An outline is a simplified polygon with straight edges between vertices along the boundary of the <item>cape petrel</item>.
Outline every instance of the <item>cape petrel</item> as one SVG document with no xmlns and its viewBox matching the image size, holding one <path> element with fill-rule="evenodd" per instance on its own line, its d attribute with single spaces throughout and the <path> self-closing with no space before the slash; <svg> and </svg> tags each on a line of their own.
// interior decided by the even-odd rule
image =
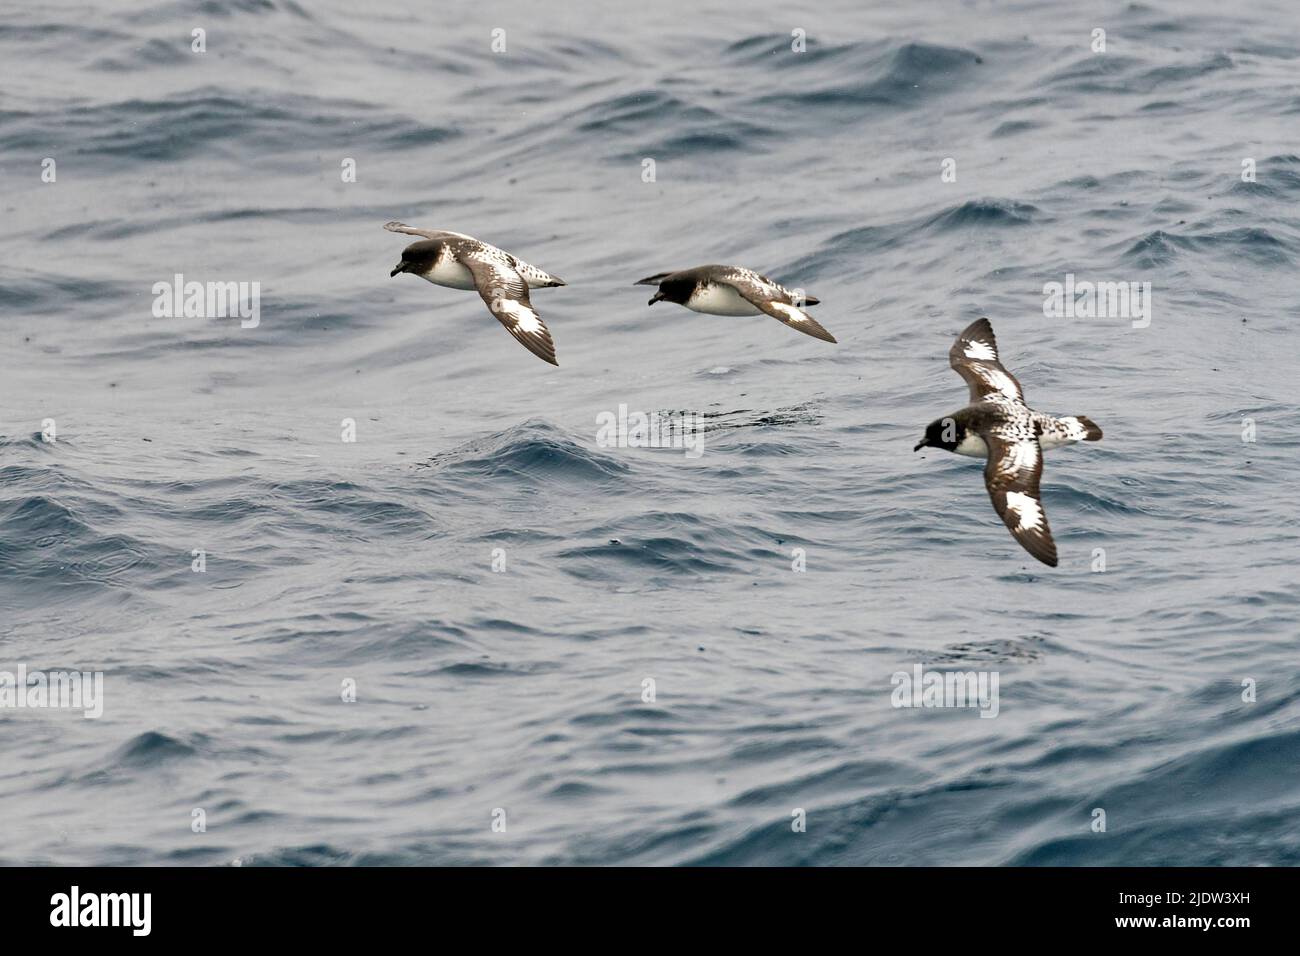
<svg viewBox="0 0 1300 956">
<path fill-rule="evenodd" d="M 436 285 L 465 290 L 476 289 L 490 311 L 521 344 L 544 361 L 559 366 L 551 333 L 530 303 L 529 288 L 565 286 L 565 282 L 496 247 L 469 236 L 449 231 L 417 229 L 392 220 L 383 226 L 388 231 L 425 237 L 403 249 L 401 260 L 391 272 L 390 277 L 405 272 L 421 277 Z"/>
<path fill-rule="evenodd" d="M 994 507 L 1016 540 L 1035 558 L 1051 567 L 1058 564 L 1056 548 L 1041 501 L 1042 450 L 1082 441 L 1100 441 L 1103 431 L 1086 416 L 1052 417 L 1027 408 L 1019 381 L 1000 363 L 995 337 L 988 319 L 980 318 L 963 331 L 949 351 L 950 366 L 970 385 L 970 405 L 930 424 L 914 451 L 930 446 L 968 456 L 987 458 L 984 479 Z"/>
<path fill-rule="evenodd" d="M 657 285 L 659 290 L 649 301 L 649 305 L 664 300 L 680 304 L 695 312 L 726 316 L 744 316 L 766 314 L 794 329 L 824 341 L 836 343 L 834 336 L 803 310 L 802 306 L 818 304 L 819 299 L 811 296 L 799 296 L 766 276 L 746 268 L 721 265 L 706 265 L 674 272 L 663 272 L 638 281 L 636 285 Z"/>
</svg>

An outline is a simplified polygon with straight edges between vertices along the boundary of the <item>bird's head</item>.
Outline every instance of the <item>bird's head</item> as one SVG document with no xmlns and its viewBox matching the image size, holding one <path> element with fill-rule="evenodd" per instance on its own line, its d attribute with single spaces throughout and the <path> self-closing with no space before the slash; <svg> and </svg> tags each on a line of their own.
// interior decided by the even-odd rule
<svg viewBox="0 0 1300 956">
<path fill-rule="evenodd" d="M 660 301 L 667 301 L 683 305 L 690 297 L 695 287 L 695 283 L 689 279 L 676 280 L 671 278 L 663 281 L 659 284 L 658 290 L 647 304 L 652 305 Z"/>
<path fill-rule="evenodd" d="M 931 422 L 927 427 L 924 437 L 914 448 L 914 452 L 926 447 L 932 447 L 952 451 L 959 445 L 963 437 L 964 430 L 953 417 L 949 416 Z"/>
<path fill-rule="evenodd" d="M 400 273 L 409 273 L 420 275 L 429 271 L 436 263 L 440 254 L 442 245 L 438 240 L 423 240 L 410 245 L 403 250 L 401 259 L 390 273 L 390 278 Z"/>
</svg>

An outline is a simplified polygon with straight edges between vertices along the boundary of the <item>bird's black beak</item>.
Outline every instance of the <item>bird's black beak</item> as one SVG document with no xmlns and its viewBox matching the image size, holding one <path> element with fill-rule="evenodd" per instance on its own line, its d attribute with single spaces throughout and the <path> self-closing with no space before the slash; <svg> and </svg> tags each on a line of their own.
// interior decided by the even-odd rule
<svg viewBox="0 0 1300 956">
<path fill-rule="evenodd" d="M 922 439 L 913 449 L 914 452 L 918 451 L 923 448 L 928 446 L 928 439 Z"/>
<path fill-rule="evenodd" d="M 406 271 L 405 266 L 405 262 L 400 262 L 390 273 L 390 277 L 394 277 L 398 274 Z"/>
<path fill-rule="evenodd" d="M 652 305 L 664 298 L 664 293 L 661 291 L 657 291 L 653 297 L 649 300 L 648 305 Z"/>
</svg>

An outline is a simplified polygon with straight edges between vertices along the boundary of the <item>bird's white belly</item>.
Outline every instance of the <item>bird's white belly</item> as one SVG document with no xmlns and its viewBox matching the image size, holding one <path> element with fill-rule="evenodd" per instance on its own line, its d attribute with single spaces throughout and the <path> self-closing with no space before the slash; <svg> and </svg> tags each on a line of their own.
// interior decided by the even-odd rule
<svg viewBox="0 0 1300 956">
<path fill-rule="evenodd" d="M 472 273 L 466 266 L 451 258 L 447 257 L 439 260 L 432 269 L 420 276 L 434 284 L 446 287 L 469 290 L 476 288 Z"/>
<path fill-rule="evenodd" d="M 973 457 L 986 458 L 988 454 L 988 445 L 977 433 L 968 432 L 953 451 L 958 454 Z M 1045 434 L 1038 437 L 1041 450 L 1052 449 L 1073 443 L 1073 441 Z"/>
<path fill-rule="evenodd" d="M 700 313 L 729 316 L 745 316 L 762 314 L 760 310 L 742 297 L 729 285 L 714 283 L 695 293 L 685 304 L 687 308 Z"/>
<path fill-rule="evenodd" d="M 988 447 L 986 443 L 977 433 L 967 432 L 963 437 L 961 442 L 952 450 L 958 454 L 973 457 L 988 458 Z"/>
</svg>

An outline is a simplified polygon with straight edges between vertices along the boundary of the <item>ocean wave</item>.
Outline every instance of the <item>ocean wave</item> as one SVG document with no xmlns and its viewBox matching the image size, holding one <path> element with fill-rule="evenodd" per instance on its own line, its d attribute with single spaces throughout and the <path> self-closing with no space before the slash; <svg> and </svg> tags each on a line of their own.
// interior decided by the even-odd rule
<svg viewBox="0 0 1300 956">
<path fill-rule="evenodd" d="M 1158 90 L 1166 92 L 1169 87 L 1185 86 L 1213 73 L 1233 69 L 1235 65 L 1231 57 L 1222 53 L 1202 57 L 1193 62 L 1169 64 L 1152 68 L 1140 57 L 1111 52 L 1102 55 L 1090 53 L 1057 70 L 1044 79 L 1047 85 L 1069 93 L 1122 95 L 1133 94 L 1148 95 Z"/>
<path fill-rule="evenodd" d="M 532 485 L 542 482 L 585 483 L 617 480 L 628 473 L 629 465 L 595 448 L 594 437 L 590 443 L 579 442 L 557 426 L 541 419 L 532 419 L 439 454 L 418 465 L 443 480 L 497 479 Z"/>
<path fill-rule="evenodd" d="M 926 228 L 947 230 L 960 228 L 1020 226 L 1030 224 L 1039 216 L 1040 210 L 1031 204 L 1012 200 L 985 199 L 968 201 L 946 209 L 928 219 L 924 224 Z"/>
<path fill-rule="evenodd" d="M 1154 269 L 1170 264 L 1186 253 L 1196 253 L 1220 255 L 1223 247 L 1229 248 L 1233 254 L 1263 265 L 1283 265 L 1290 264 L 1289 245 L 1264 227 L 1239 227 L 1215 232 L 1191 233 L 1172 233 L 1161 229 L 1153 230 L 1132 243 L 1124 250 L 1122 258 L 1126 264 L 1143 269 Z"/>
<path fill-rule="evenodd" d="M 984 63 L 983 57 L 971 50 L 921 42 L 904 41 L 887 44 L 865 43 L 820 53 L 806 60 L 792 57 L 793 69 L 802 74 L 817 72 L 816 76 L 802 76 L 799 85 L 786 84 L 787 89 L 759 94 L 752 100 L 757 105 L 795 110 L 805 114 L 856 107 L 916 108 L 950 91 Z"/>
<path fill-rule="evenodd" d="M 39 150 L 65 156 L 90 156 L 136 164 L 142 162 L 175 162 L 191 158 L 220 156 L 247 161 L 251 142 L 255 144 L 259 163 L 272 156 L 296 152 L 312 142 L 333 152 L 351 142 L 393 150 L 421 148 L 443 143 L 459 134 L 455 128 L 428 126 L 411 119 L 376 110 L 368 103 L 248 89 L 236 94 L 228 88 L 204 87 L 158 99 L 136 99 L 70 106 L 64 111 L 58 128 L 51 130 L 46 113 L 12 111 L 0 115 L 0 141 L 15 150 Z"/>
</svg>

